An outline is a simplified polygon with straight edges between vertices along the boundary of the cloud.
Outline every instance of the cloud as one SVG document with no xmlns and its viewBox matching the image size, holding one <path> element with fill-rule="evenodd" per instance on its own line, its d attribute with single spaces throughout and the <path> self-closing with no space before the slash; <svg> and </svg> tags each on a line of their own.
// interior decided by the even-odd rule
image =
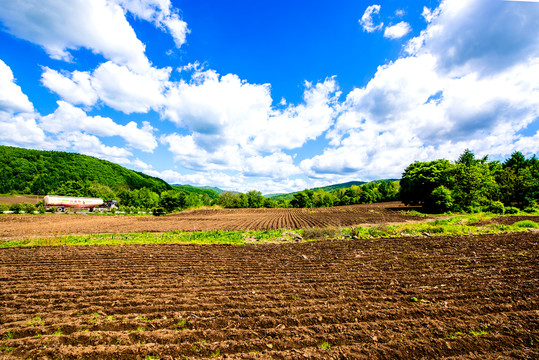
<svg viewBox="0 0 539 360">
<path fill-rule="evenodd" d="M 186 35 L 190 32 L 185 21 L 181 20 L 177 11 L 178 10 L 173 9 L 170 0 L 114 0 L 124 8 L 139 18 L 152 22 L 158 27 L 170 33 L 174 40 L 177 48 L 180 48 L 186 41 Z"/>
<path fill-rule="evenodd" d="M 23 93 L 21 88 L 16 83 L 10 67 L 5 64 L 1 59 L 0 61 L 0 112 L 15 113 L 22 112 L 26 112 L 30 113 L 34 111 L 33 105 L 29 100 L 27 96 Z"/>
<path fill-rule="evenodd" d="M 409 53 L 413 54 L 429 52 L 437 57 L 439 70 L 449 72 L 454 76 L 475 72 L 486 76 L 498 71 L 502 71 L 523 61 L 527 61 L 537 56 L 539 52 L 539 24 L 537 20 L 539 16 L 539 7 L 521 2 L 514 2 L 479 0 L 472 0 L 467 2 L 451 1 L 443 1 L 438 8 L 431 13 L 425 10 L 423 14 L 432 14 L 426 18 L 432 20 L 427 28 L 408 48 Z"/>
<path fill-rule="evenodd" d="M 70 51 L 85 48 L 118 64 L 127 66 L 131 69 L 138 71 L 145 71 L 150 65 L 144 53 L 145 48 L 126 19 L 122 8 L 117 4 L 104 0 L 12 0 L 0 2 L 0 19 L 10 33 L 18 37 L 42 46 L 52 58 L 69 61 L 73 58 Z"/>
<path fill-rule="evenodd" d="M 14 146 L 19 146 L 46 149 L 51 147 L 44 132 L 37 124 L 34 115 L 29 113 L 15 114 L 11 114 L 6 112 L 0 111 L 0 140 L 3 145 Z"/>
<path fill-rule="evenodd" d="M 294 105 L 290 105 L 283 110 L 278 110 L 272 111 L 263 130 L 265 131 L 254 134 L 253 144 L 256 149 L 268 152 L 278 151 L 280 149 L 294 149 L 299 148 L 309 140 L 313 140 L 320 136 L 332 126 L 336 112 L 335 108 L 338 103 L 338 99 L 341 95 L 335 78 L 329 78 L 322 82 L 315 84 L 305 82 L 305 87 L 302 104 Z"/>
<path fill-rule="evenodd" d="M 396 39 L 401 38 L 408 34 L 411 30 L 411 29 L 410 25 L 406 22 L 403 21 L 395 25 L 388 27 L 386 27 L 384 33 L 384 37 L 392 39 Z"/>
<path fill-rule="evenodd" d="M 112 119 L 99 116 L 88 116 L 83 110 L 63 101 L 58 101 L 58 108 L 54 113 L 43 117 L 40 122 L 40 127 L 50 133 L 55 134 L 60 138 L 64 134 L 77 133 L 82 131 L 86 134 L 90 134 L 102 137 L 107 137 L 118 136 L 122 137 L 129 146 L 147 152 L 152 152 L 157 146 L 157 142 L 153 134 L 154 128 L 147 122 L 143 122 L 142 128 L 139 128 L 135 122 L 130 122 L 125 126 L 115 123 Z"/>
<path fill-rule="evenodd" d="M 42 83 L 51 90 L 55 92 L 64 100 L 75 105 L 79 104 L 88 106 L 95 105 L 99 99 L 110 107 L 128 114 L 133 113 L 146 113 L 152 109 L 158 111 L 165 102 L 164 92 L 167 86 L 171 70 L 170 68 L 157 69 L 152 67 L 147 69 L 144 73 L 137 73 L 132 71 L 126 66 L 117 65 L 110 61 L 102 64 L 92 73 L 75 71 L 71 73 L 66 72 L 62 74 L 47 67 L 42 75 Z"/>
<path fill-rule="evenodd" d="M 232 138 L 241 143 L 246 141 L 245 133 L 249 134 L 262 130 L 261 126 L 267 117 L 272 102 L 269 85 L 262 85 L 250 84 L 240 79 L 237 75 L 229 74 L 221 77 L 214 71 L 209 70 L 195 73 L 190 83 L 182 81 L 173 86 L 167 94 L 166 106 L 162 115 L 179 126 L 186 127 L 192 131 L 205 135 L 214 135 L 212 141 L 215 145 L 223 143 Z"/>
<path fill-rule="evenodd" d="M 383 28 L 383 22 L 381 22 L 377 25 L 374 25 L 373 15 L 378 15 L 380 11 L 381 6 L 379 5 L 372 5 L 368 7 L 367 8 L 359 22 L 363 29 L 365 31 L 370 33 L 375 31 L 380 30 Z"/>
<path fill-rule="evenodd" d="M 239 190 L 238 187 L 243 181 L 242 177 L 233 176 L 220 172 L 211 172 L 191 174 L 185 174 L 172 170 L 157 171 L 155 170 L 147 170 L 143 172 L 149 175 L 160 178 L 171 184 L 191 184 L 197 186 L 216 186 L 217 183 L 222 189 Z"/>
<path fill-rule="evenodd" d="M 175 160 L 187 168 L 198 170 L 206 169 L 221 170 L 227 168 L 252 174 L 268 173 L 248 161 L 253 157 L 266 162 L 274 161 L 279 157 L 275 155 L 268 157 L 267 153 L 278 153 L 283 149 L 292 149 L 301 147 L 306 141 L 315 139 L 326 131 L 333 123 L 334 107 L 340 94 L 335 79 L 330 78 L 319 84 L 306 83 L 302 104 L 289 106 L 284 109 L 277 110 L 272 107 L 269 85 L 250 84 L 235 75 L 229 74 L 221 77 L 214 70 L 194 73 L 191 83 L 183 81 L 171 86 L 167 96 L 167 102 L 161 115 L 187 131 L 186 135 L 172 134 L 162 137 L 162 141 L 174 155 Z M 274 170 L 277 177 L 298 172 L 290 164 L 288 157 L 280 171 Z M 283 153 L 278 159 L 285 160 Z"/>
<path fill-rule="evenodd" d="M 101 143 L 98 137 L 91 135 L 75 131 L 73 132 L 63 133 L 58 135 L 58 141 L 63 144 L 67 148 L 71 149 L 75 152 L 107 160 L 118 164 L 127 165 L 131 163 L 129 159 L 132 154 L 130 151 L 116 146 L 107 146 Z"/>
<path fill-rule="evenodd" d="M 42 84 L 59 95 L 63 99 L 72 104 L 90 106 L 94 105 L 98 99 L 97 93 L 91 83 L 91 75 L 87 72 L 75 71 L 71 73 L 62 74 L 45 66 L 41 80 Z"/>
<path fill-rule="evenodd" d="M 132 72 L 127 66 L 120 66 L 110 62 L 106 62 L 98 67 L 93 74 L 92 80 L 92 85 L 102 101 L 107 105 L 115 109 L 122 111 L 127 114 L 134 112 L 145 113 L 151 109 L 158 110 L 165 103 L 164 91 L 171 69 L 169 68 L 160 69 L 150 68 L 143 74 L 139 74 Z"/>
<path fill-rule="evenodd" d="M 245 159 L 244 163 L 243 174 L 247 176 L 256 177 L 260 177 L 282 179 L 288 178 L 295 175 L 299 175 L 301 172 L 293 163 L 293 158 L 289 155 L 279 152 L 266 156 L 253 156 Z"/>
</svg>

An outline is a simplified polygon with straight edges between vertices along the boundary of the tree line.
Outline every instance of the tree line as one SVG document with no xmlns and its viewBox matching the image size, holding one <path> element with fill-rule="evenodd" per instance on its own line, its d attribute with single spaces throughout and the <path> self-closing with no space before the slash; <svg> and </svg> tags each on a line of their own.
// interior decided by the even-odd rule
<svg viewBox="0 0 539 360">
<path fill-rule="evenodd" d="M 377 202 L 398 200 L 399 190 L 399 181 L 376 181 L 360 185 L 353 185 L 348 188 L 326 191 L 323 189 L 311 190 L 307 189 L 293 194 L 292 200 L 282 199 L 273 199 L 270 197 L 264 197 L 259 191 L 253 190 L 246 193 L 232 192 L 224 192 L 220 194 L 218 199 L 217 204 L 226 208 L 275 208 L 279 207 L 284 208 L 309 208 L 371 203 Z"/>
<path fill-rule="evenodd" d="M 444 159 L 425 162 L 414 162 L 405 169 L 400 183 L 401 187 L 400 198 L 405 204 L 414 205 L 422 205 L 427 211 L 440 213 L 449 211 L 464 212 L 475 212 L 486 211 L 502 213 L 516 209 L 533 210 L 539 200 L 539 161 L 535 155 L 528 159 L 520 152 L 515 152 L 505 161 L 489 161 L 488 156 L 477 158 L 468 148 L 454 163 Z"/>
</svg>

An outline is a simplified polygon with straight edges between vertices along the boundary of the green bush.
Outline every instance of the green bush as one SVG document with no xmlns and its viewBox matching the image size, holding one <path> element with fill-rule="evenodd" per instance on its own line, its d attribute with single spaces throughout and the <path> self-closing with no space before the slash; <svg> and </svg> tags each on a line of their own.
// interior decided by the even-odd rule
<svg viewBox="0 0 539 360">
<path fill-rule="evenodd" d="M 0 213 L 4 213 L 2 212 L 7 211 L 9 210 L 9 206 L 6 204 L 0 204 Z"/>
<path fill-rule="evenodd" d="M 505 208 L 502 202 L 498 201 L 492 201 L 488 206 L 486 210 L 489 212 L 496 214 L 504 214 L 505 212 Z"/>
<path fill-rule="evenodd" d="M 35 210 L 35 206 L 33 204 L 27 203 L 22 203 L 21 207 L 23 212 L 24 211 L 27 214 L 33 214 Z"/>
<path fill-rule="evenodd" d="M 535 229 L 539 228 L 539 223 L 529 220 L 525 220 L 523 221 L 517 222 L 513 225 L 516 227 L 521 228 L 526 228 L 524 229 L 531 228 Z"/>
<path fill-rule="evenodd" d="M 19 214 L 21 212 L 22 208 L 21 204 L 17 203 L 16 204 L 12 204 L 9 208 L 9 210 L 13 212 L 15 214 Z"/>
<path fill-rule="evenodd" d="M 520 213 L 520 210 L 518 208 L 514 207 L 506 207 L 505 210 L 505 214 L 516 214 Z"/>
<path fill-rule="evenodd" d="M 432 210 L 438 212 L 443 213 L 452 210 L 454 205 L 454 202 L 451 191 L 445 186 L 441 185 L 434 189 L 429 197 L 427 207 Z"/>
</svg>

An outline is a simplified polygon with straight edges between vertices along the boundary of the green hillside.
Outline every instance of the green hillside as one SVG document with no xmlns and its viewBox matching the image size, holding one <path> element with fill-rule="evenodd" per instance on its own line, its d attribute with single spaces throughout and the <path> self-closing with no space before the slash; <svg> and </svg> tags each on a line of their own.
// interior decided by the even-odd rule
<svg viewBox="0 0 539 360">
<path fill-rule="evenodd" d="M 352 181 L 344 183 L 331 185 L 323 187 L 319 187 L 310 189 L 309 190 L 315 191 L 322 190 L 326 192 L 335 191 L 333 190 L 350 188 L 352 186 L 357 186 L 361 185 L 366 184 L 366 182 L 358 181 Z M 274 194 L 264 195 L 274 200 L 292 200 L 295 194 L 300 192 L 292 192 L 294 193 Z"/>
<path fill-rule="evenodd" d="M 87 194 L 90 187 L 95 189 L 108 187 L 115 192 L 145 188 L 158 194 L 166 190 L 170 190 L 171 186 L 163 180 L 130 170 L 116 164 L 89 156 L 64 152 L 31 150 L 13 147 L 0 146 L 0 193 L 6 194 L 11 193 L 44 195 L 49 194 Z"/>
<path fill-rule="evenodd" d="M 182 185 L 174 184 L 173 183 L 172 188 L 176 190 L 182 191 L 188 194 L 196 194 L 200 196 L 202 196 L 207 195 L 210 199 L 215 200 L 219 199 L 218 198 L 220 193 L 224 192 L 223 191 L 217 188 L 209 187 L 197 187 L 190 185 Z M 219 193 L 215 190 L 217 190 L 221 191 Z"/>
</svg>

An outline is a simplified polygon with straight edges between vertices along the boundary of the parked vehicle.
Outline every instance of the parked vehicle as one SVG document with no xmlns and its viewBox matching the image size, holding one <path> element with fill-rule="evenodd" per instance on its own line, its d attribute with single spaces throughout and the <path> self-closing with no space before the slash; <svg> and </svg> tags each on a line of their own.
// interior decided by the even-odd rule
<svg viewBox="0 0 539 360">
<path fill-rule="evenodd" d="M 105 201 L 100 198 L 92 198 L 76 197 L 64 196 L 48 195 L 43 198 L 44 206 L 47 210 L 55 206 L 58 212 L 67 212 L 71 209 L 87 210 L 91 212 L 96 210 L 99 211 L 118 209 L 119 205 L 116 200 L 109 200 Z"/>
</svg>

